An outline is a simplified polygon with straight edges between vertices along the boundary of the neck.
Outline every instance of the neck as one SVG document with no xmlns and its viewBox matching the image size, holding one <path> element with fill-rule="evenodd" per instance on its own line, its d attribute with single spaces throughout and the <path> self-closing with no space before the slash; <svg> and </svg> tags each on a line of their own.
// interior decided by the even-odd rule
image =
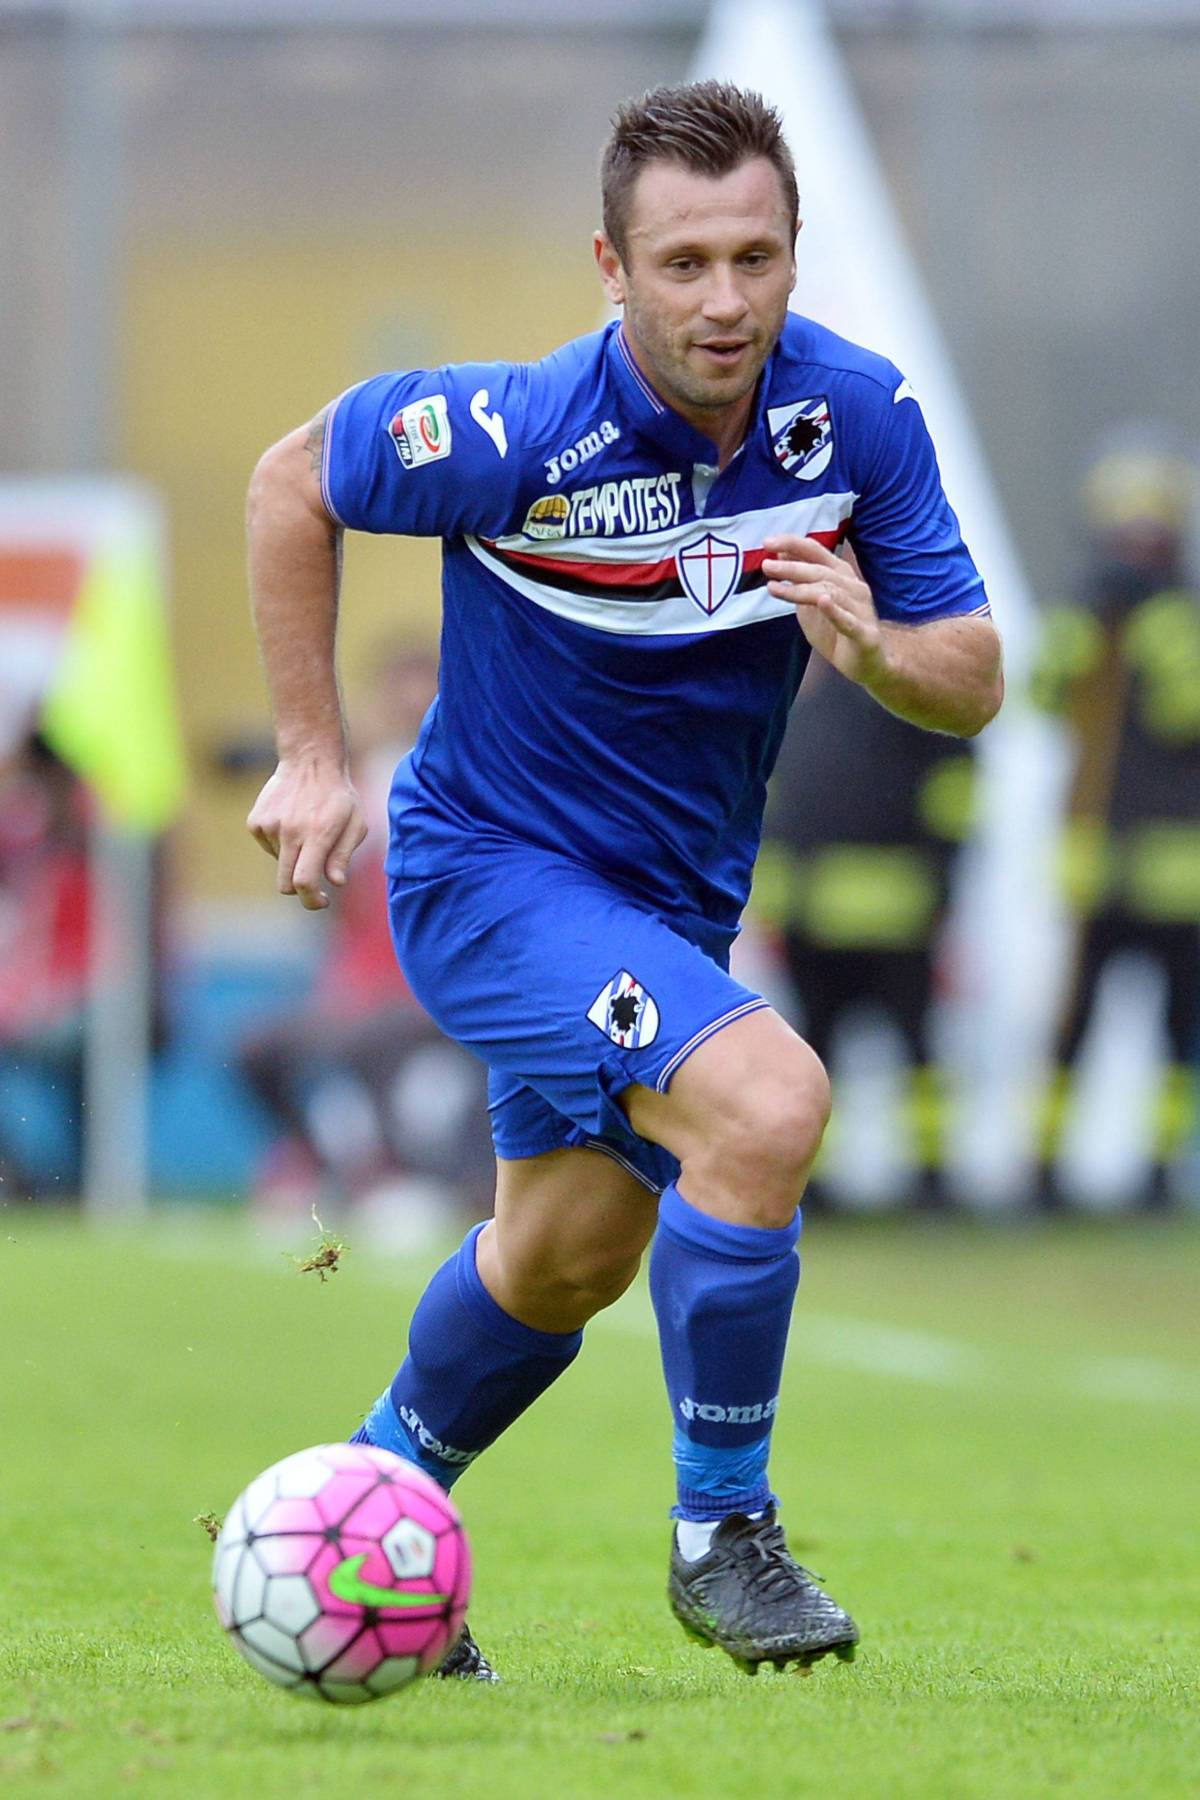
<svg viewBox="0 0 1200 1800">
<path fill-rule="evenodd" d="M 719 409 L 698 410 L 682 415 L 718 446 L 718 469 L 723 470 L 741 446 L 745 438 L 751 415 L 756 389 L 739 400 Z"/>
<path fill-rule="evenodd" d="M 669 399 L 655 383 L 642 353 L 627 325 L 623 323 L 622 331 L 627 349 L 646 385 L 666 405 L 694 429 L 714 443 L 718 451 L 718 469 L 723 470 L 743 443 L 750 419 L 757 390 L 757 382 L 750 392 L 733 401 L 713 407 L 700 407 L 678 399 Z"/>
</svg>

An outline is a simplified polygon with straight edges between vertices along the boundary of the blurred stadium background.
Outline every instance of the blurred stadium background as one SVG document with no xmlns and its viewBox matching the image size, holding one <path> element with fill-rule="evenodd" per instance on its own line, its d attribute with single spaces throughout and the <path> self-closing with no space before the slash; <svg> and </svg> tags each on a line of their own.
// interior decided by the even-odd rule
<svg viewBox="0 0 1200 1800">
<path fill-rule="evenodd" d="M 74 704 L 138 725 L 130 755 L 160 799 L 145 817 L 117 801 L 84 824 L 93 934 L 108 957 L 55 1027 L 92 1047 L 81 1089 L 54 1073 L 71 1060 L 30 1056 L 17 1019 L 0 1042 L 0 1133 L 8 1198 L 88 1193 L 98 1207 L 164 1196 L 323 1195 L 330 1169 L 277 1162 L 283 1125 L 249 1086 L 240 1046 L 278 1018 L 299 1017 L 336 926 L 280 901 L 242 821 L 264 772 L 265 705 L 245 601 L 241 520 L 247 475 L 264 446 L 375 369 L 475 357 L 532 358 L 598 322 L 599 298 L 587 245 L 597 218 L 596 163 L 612 109 L 624 95 L 693 73 L 715 11 L 703 0 L 325 0 L 0 0 L 0 391 L 4 392 L 5 734 L 14 742 L 61 688 L 59 653 L 22 675 L 12 623 L 29 605 L 69 612 L 78 589 L 12 573 L 45 479 L 122 478 L 103 492 L 134 515 L 144 604 L 165 604 L 172 648 L 168 678 L 187 770 L 178 794 L 160 670 L 133 687 L 100 659 Z M 1200 142 L 1200 3 L 1175 0 L 780 0 L 781 29 L 829 28 L 833 64 L 787 71 L 793 116 L 822 116 L 832 72 L 845 78 L 944 348 L 946 384 L 965 400 L 1022 575 L 1023 593 L 995 595 L 1017 651 L 1010 705 L 1018 792 L 1048 836 L 1067 802 L 1061 730 L 1031 722 L 1040 611 L 1077 591 L 1083 550 L 1079 484 L 1095 443 L 1124 427 L 1149 425 L 1188 456 L 1200 433 L 1200 365 L 1193 351 L 1200 256 L 1193 211 Z M 1019 1209 L 1037 1201 L 1036 1126 L 1021 1109 L 1047 1060 L 1074 938 L 1054 895 L 1050 855 L 1021 864 L 1016 922 L 983 852 L 954 881 L 963 927 L 937 965 L 938 1044 L 969 1086 L 952 1204 Z M 1155 980 L 1134 968 L 1102 1009 L 1066 1204 L 1111 1210 L 1137 1198 L 1146 1145 L 1122 1100 L 1162 1063 Z M 349 549 L 342 646 L 350 714 L 368 711 L 381 658 L 436 644 L 437 545 L 358 540 Z M 824 1188 L 831 1204 L 885 1208 L 913 1198 L 878 1104 L 895 1072 L 869 1027 L 844 1038 L 847 1131 Z M 325 1086 L 316 1137 L 372 1137 L 359 1086 Z M 999 912 L 1008 928 L 1003 1054 L 978 945 Z M 425 1065 L 395 1104 L 415 1135 L 447 1072 L 424 1041 Z M 478 1176 L 398 1148 L 391 1176 L 422 1176 L 424 1197 Z M 1198 1193 L 1194 1136 L 1176 1128 L 1167 1198 L 1186 1207 Z M 1023 831 L 985 816 L 1008 799 L 994 750 L 977 842 Z M 750 948 L 789 1004 L 785 971 L 769 919 Z M 91 743 L 76 759 L 103 791 L 115 749 Z M 60 696 L 54 746 L 78 745 L 78 719 Z M 11 949 L 21 895 L 0 895 Z M 804 263 L 797 300 L 830 273 Z M 1200 708 L 1200 669 L 1189 668 L 1191 705 Z M 88 1119 L 81 1162 L 70 1142 Z"/>
</svg>

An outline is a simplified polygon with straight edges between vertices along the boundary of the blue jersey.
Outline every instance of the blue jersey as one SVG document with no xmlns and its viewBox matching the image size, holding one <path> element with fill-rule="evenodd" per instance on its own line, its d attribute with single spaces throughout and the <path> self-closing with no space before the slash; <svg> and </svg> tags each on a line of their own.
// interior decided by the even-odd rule
<svg viewBox="0 0 1200 1800">
<path fill-rule="evenodd" d="M 330 515 L 350 529 L 442 537 L 444 612 L 439 696 L 393 786 L 390 873 L 418 877 L 441 874 L 473 840 L 533 844 L 599 872 L 654 908 L 733 928 L 745 903 L 760 832 L 766 785 L 809 651 L 792 606 L 769 596 L 762 570 L 764 538 L 786 532 L 853 547 L 882 618 L 911 623 L 988 611 L 983 587 L 942 490 L 934 452 L 917 402 L 894 365 L 793 314 L 764 369 L 745 442 L 722 472 L 715 445 L 667 406 L 642 376 L 618 323 L 568 344 L 537 364 L 471 364 L 379 376 L 346 392 L 328 419 L 322 489 Z"/>
</svg>

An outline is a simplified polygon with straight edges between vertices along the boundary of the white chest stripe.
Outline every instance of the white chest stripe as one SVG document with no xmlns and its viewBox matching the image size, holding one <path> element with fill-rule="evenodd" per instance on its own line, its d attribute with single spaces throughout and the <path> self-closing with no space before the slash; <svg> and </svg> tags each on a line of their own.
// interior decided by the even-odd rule
<svg viewBox="0 0 1200 1800">
<path fill-rule="evenodd" d="M 466 536 L 465 544 L 478 561 L 516 593 L 554 615 L 606 632 L 627 635 L 688 635 L 729 630 L 794 614 L 794 607 L 769 595 L 764 581 L 729 597 L 709 614 L 685 592 L 662 600 L 635 600 L 577 593 L 539 580 L 535 566 L 514 567 L 476 537 Z M 736 544 L 744 551 L 760 548 L 766 536 L 836 531 L 852 514 L 855 494 L 818 496 L 730 518 L 706 517 L 670 530 L 620 540 L 564 539 L 537 545 L 520 534 L 497 540 L 495 547 L 550 563 L 644 564 L 673 561 L 677 553 L 709 534 Z"/>
<path fill-rule="evenodd" d="M 780 534 L 807 535 L 812 532 L 833 530 L 850 517 L 859 495 L 851 492 L 805 496 L 795 501 L 729 516 L 710 515 L 663 530 L 625 537 L 577 537 L 538 542 L 518 532 L 494 540 L 500 550 L 542 557 L 599 562 L 652 562 L 664 559 L 706 532 L 738 542 L 744 550 L 759 548 L 766 537 Z"/>
<path fill-rule="evenodd" d="M 481 563 L 518 594 L 557 616 L 607 632 L 625 635 L 693 635 L 714 631 L 729 630 L 795 612 L 791 604 L 771 598 L 764 585 L 730 597 L 713 615 L 707 615 L 685 595 L 661 601 L 632 602 L 582 595 L 546 586 L 503 564 L 475 539 L 467 538 L 468 547 Z"/>
</svg>

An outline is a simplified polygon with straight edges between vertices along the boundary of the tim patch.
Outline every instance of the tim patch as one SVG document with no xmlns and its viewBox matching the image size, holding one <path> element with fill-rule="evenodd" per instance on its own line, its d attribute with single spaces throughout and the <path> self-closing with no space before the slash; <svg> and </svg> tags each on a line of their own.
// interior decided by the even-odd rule
<svg viewBox="0 0 1200 1800">
<path fill-rule="evenodd" d="M 405 406 L 392 420 L 389 427 L 389 434 L 402 463 L 408 469 L 448 457 L 451 451 L 452 437 L 446 397 L 442 394 L 435 394 Z"/>
<path fill-rule="evenodd" d="M 828 467 L 833 454 L 833 431 L 828 398 L 819 396 L 768 409 L 767 419 L 772 441 L 772 453 L 783 471 L 800 480 L 812 481 Z"/>
<path fill-rule="evenodd" d="M 653 998 L 629 972 L 622 969 L 603 987 L 587 1013 L 587 1018 L 615 1044 L 622 1049 L 646 1048 L 656 1038 L 659 1027 L 659 1011 Z"/>
</svg>

